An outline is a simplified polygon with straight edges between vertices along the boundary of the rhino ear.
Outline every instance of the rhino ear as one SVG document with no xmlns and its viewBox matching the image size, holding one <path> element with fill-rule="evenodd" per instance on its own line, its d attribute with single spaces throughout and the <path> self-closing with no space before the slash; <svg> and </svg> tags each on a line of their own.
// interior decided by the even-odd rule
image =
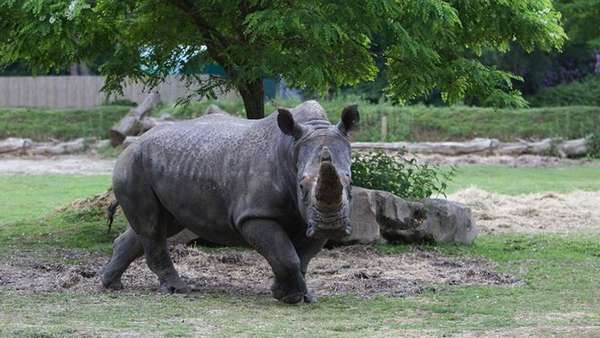
<svg viewBox="0 0 600 338">
<path fill-rule="evenodd" d="M 360 120 L 359 112 L 357 105 L 351 105 L 344 108 L 342 112 L 340 121 L 337 126 L 342 133 L 346 135 L 351 131 L 353 131 L 357 126 Z"/>
<path fill-rule="evenodd" d="M 302 136 L 304 128 L 299 123 L 295 122 L 291 113 L 288 109 L 282 108 L 278 108 L 278 114 L 277 119 L 278 125 L 280 129 L 284 134 L 292 136 L 296 139 L 300 138 Z"/>
</svg>

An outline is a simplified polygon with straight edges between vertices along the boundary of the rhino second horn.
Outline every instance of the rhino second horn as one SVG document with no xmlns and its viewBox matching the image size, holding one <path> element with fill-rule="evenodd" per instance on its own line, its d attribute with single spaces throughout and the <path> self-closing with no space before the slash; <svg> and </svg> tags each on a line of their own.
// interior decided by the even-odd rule
<svg viewBox="0 0 600 338">
<path fill-rule="evenodd" d="M 331 162 L 327 161 L 321 163 L 317 182 L 316 193 L 317 204 L 320 209 L 337 209 L 342 201 L 342 192 L 343 188 L 338 175 L 336 169 Z"/>
</svg>

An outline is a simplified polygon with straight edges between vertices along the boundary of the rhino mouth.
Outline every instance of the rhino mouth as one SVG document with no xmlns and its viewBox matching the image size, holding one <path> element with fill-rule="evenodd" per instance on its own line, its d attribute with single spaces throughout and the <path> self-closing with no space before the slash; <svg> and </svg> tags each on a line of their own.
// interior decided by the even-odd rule
<svg viewBox="0 0 600 338">
<path fill-rule="evenodd" d="M 343 204 L 340 204 L 338 209 L 330 211 L 325 211 L 321 210 L 315 206 L 312 207 L 306 232 L 306 237 L 311 238 L 340 238 L 351 234 L 351 225 Z"/>
</svg>

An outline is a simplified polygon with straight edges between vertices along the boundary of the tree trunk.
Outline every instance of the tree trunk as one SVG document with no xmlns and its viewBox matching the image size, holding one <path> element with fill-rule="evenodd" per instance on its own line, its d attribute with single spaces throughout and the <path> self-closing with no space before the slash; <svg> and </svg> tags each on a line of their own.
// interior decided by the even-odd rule
<svg viewBox="0 0 600 338">
<path fill-rule="evenodd" d="M 262 80 L 263 79 L 248 83 L 244 86 L 239 88 L 239 90 L 243 100 L 248 120 L 249 119 L 259 119 L 264 117 L 264 91 Z"/>
</svg>

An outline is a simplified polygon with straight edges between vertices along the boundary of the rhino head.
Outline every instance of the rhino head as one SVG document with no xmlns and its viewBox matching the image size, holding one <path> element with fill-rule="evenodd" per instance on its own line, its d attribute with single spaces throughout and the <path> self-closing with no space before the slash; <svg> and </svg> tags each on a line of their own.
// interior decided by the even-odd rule
<svg viewBox="0 0 600 338">
<path fill-rule="evenodd" d="M 351 190 L 351 148 L 348 136 L 350 131 L 359 123 L 359 114 L 356 104 L 343 109 L 340 121 L 337 125 L 332 125 L 329 121 L 317 119 L 302 123 L 295 121 L 290 111 L 281 107 L 278 111 L 278 125 L 283 133 L 293 137 L 292 154 L 296 177 L 296 188 L 298 208 L 307 225 L 306 234 L 307 238 L 327 239 L 335 239 L 351 234 L 350 214 Z"/>
</svg>

